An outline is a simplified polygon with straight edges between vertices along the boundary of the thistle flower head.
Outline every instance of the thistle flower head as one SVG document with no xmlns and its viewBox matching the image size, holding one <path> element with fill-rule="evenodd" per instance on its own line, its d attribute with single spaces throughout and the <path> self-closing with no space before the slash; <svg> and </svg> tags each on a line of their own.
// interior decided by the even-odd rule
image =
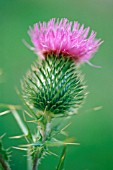
<svg viewBox="0 0 113 170">
<path fill-rule="evenodd" d="M 52 113 L 52 115 L 60 115 L 58 114 L 69 115 L 75 113 L 81 105 L 84 99 L 85 95 L 85 90 L 83 80 L 82 82 L 81 77 L 78 73 L 76 63 L 88 62 L 88 61 L 93 55 L 97 50 L 101 43 L 101 39 L 95 40 L 96 34 L 93 30 L 89 35 L 90 28 L 84 28 L 84 25 L 80 26 L 78 22 L 73 23 L 64 18 L 60 20 L 58 19 L 51 19 L 47 24 L 46 22 L 40 23 L 35 23 L 34 28 L 30 28 L 29 34 L 34 45 L 33 49 L 35 53 L 39 55 L 40 59 L 41 58 L 45 60 L 40 60 L 40 66 L 39 63 L 35 63 L 35 65 L 26 77 L 23 83 L 23 96 L 26 102 L 35 109 L 37 109 L 45 113 Z"/>
<path fill-rule="evenodd" d="M 74 59 L 76 63 L 87 62 L 93 55 L 95 53 L 102 42 L 100 39 L 96 40 L 96 38 L 95 40 L 96 34 L 93 30 L 89 36 L 89 32 L 90 28 L 84 28 L 84 25 L 80 26 L 81 25 L 77 22 L 75 22 L 73 23 L 68 21 L 68 19 L 64 18 L 60 20 L 58 19 L 54 19 L 53 17 L 47 24 L 46 22 L 40 23 L 40 22 L 35 24 L 33 28 L 30 27 L 29 32 L 28 32 L 31 38 L 32 42 L 34 46 L 34 50 L 36 54 L 37 54 L 43 59 L 49 54 L 56 54 L 57 56 L 63 54 L 61 55 L 68 56 Z"/>
</svg>

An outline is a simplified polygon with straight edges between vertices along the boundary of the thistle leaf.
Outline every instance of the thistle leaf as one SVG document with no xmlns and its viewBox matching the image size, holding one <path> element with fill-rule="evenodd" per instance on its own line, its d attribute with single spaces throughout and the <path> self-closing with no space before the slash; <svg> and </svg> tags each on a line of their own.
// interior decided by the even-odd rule
<svg viewBox="0 0 113 170">
<path fill-rule="evenodd" d="M 65 145 L 62 152 L 58 165 L 56 169 L 57 170 L 63 170 L 65 157 L 66 157 L 66 149 L 67 151 L 66 145 Z"/>
<path fill-rule="evenodd" d="M 18 147 L 13 146 L 12 148 L 19 150 L 26 151 L 28 150 L 28 148 L 24 148 Z"/>
<path fill-rule="evenodd" d="M 10 170 L 10 167 L 8 161 L 9 161 L 10 153 L 12 152 L 9 152 L 9 149 L 4 149 L 2 139 L 4 136 L 3 134 L 0 138 L 0 169 L 2 167 L 4 169 Z"/>
<path fill-rule="evenodd" d="M 11 111 L 15 119 L 21 130 L 24 134 L 26 137 L 29 133 L 29 129 L 28 128 L 25 124 L 26 123 L 22 121 L 24 120 L 22 120 L 19 114 L 16 110 L 12 109 Z"/>
<path fill-rule="evenodd" d="M 75 143 L 73 138 L 67 138 L 66 140 L 62 141 L 55 139 L 57 138 L 53 138 L 49 141 L 47 141 L 46 140 L 45 145 L 49 147 L 53 147 L 56 146 L 57 147 L 67 145 L 79 145 L 79 143 Z"/>
<path fill-rule="evenodd" d="M 0 116 L 2 116 L 6 114 L 10 113 L 10 110 L 5 110 L 7 111 L 0 112 Z"/>
</svg>

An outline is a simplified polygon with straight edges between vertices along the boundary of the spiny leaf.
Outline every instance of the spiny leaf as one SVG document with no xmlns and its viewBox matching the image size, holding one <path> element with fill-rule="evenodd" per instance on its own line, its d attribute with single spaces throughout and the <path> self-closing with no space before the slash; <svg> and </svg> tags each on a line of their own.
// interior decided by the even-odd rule
<svg viewBox="0 0 113 170">
<path fill-rule="evenodd" d="M 14 136 L 8 137 L 11 139 L 19 139 L 25 137 L 25 135 L 17 135 L 19 136 Z"/>
<path fill-rule="evenodd" d="M 75 143 L 73 138 L 67 138 L 66 140 L 62 141 L 58 140 L 54 138 L 53 137 L 50 141 L 46 141 L 45 144 L 47 146 L 51 147 L 58 146 L 71 145 L 79 145 L 79 143 Z"/>
<path fill-rule="evenodd" d="M 58 155 L 56 153 L 52 152 L 49 150 L 47 150 L 46 153 L 50 155 L 54 155 L 54 156 L 58 157 Z"/>
<path fill-rule="evenodd" d="M 68 133 L 64 131 L 65 129 L 69 127 L 71 123 L 69 123 L 63 127 L 62 128 L 60 122 L 59 124 L 53 127 L 52 129 L 51 136 L 53 137 L 59 134 L 61 134 L 65 136 L 69 136 L 66 134 Z"/>
<path fill-rule="evenodd" d="M 0 116 L 2 116 L 6 114 L 10 113 L 10 110 L 5 110 L 7 111 L 0 112 Z"/>
<path fill-rule="evenodd" d="M 14 109 L 11 110 L 11 111 L 15 119 L 21 130 L 24 134 L 25 136 L 29 134 L 29 130 L 25 124 L 25 123 L 21 118 L 18 112 Z"/>
<path fill-rule="evenodd" d="M 0 108 L 15 109 L 20 110 L 21 108 L 21 106 L 20 105 L 16 105 L 6 104 L 0 104 Z"/>
<path fill-rule="evenodd" d="M 27 151 L 28 149 L 29 148 L 25 148 L 17 147 L 13 146 L 12 148 L 19 150 Z"/>
<path fill-rule="evenodd" d="M 1 159 L 2 159 L 7 162 L 8 160 L 9 162 L 9 157 L 11 156 L 10 153 L 12 152 L 9 152 L 10 148 L 6 149 L 5 150 L 3 144 L 2 140 L 5 135 L 5 134 L 1 136 L 0 137 L 0 155 Z"/>
<path fill-rule="evenodd" d="M 57 170 L 63 170 L 65 157 L 66 157 L 66 149 L 67 151 L 66 145 L 65 145 L 62 152 L 58 165 L 56 169 Z"/>
</svg>

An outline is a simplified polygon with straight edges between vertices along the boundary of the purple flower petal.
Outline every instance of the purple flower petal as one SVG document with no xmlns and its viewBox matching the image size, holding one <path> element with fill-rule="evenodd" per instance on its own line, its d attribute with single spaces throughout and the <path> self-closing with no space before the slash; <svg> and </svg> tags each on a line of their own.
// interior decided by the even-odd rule
<svg viewBox="0 0 113 170">
<path fill-rule="evenodd" d="M 52 18 L 47 24 L 46 22 L 40 23 L 40 22 L 35 24 L 33 28 L 30 27 L 29 31 L 28 32 L 31 38 L 32 42 L 34 46 L 34 52 L 40 56 L 40 58 L 44 59 L 48 53 L 49 54 L 54 53 L 58 55 L 61 54 L 69 56 L 69 57 L 74 59 L 76 63 L 87 62 L 91 57 L 92 59 L 93 54 L 98 50 L 98 48 L 102 43 L 101 39 L 95 39 L 96 35 L 96 34 L 93 30 L 89 36 L 88 36 L 90 28 L 84 28 L 84 26 L 83 24 L 80 28 L 80 24 L 77 21 L 73 23 L 68 21 L 68 19 L 64 18 L 60 20 L 58 19 Z"/>
</svg>

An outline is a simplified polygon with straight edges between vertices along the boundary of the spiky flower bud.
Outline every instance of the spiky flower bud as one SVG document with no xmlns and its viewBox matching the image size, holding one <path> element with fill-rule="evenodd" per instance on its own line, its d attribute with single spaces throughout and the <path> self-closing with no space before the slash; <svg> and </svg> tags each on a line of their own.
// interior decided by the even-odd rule
<svg viewBox="0 0 113 170">
<path fill-rule="evenodd" d="M 83 101 L 85 93 L 83 83 L 77 70 L 77 67 L 72 59 L 62 55 L 57 56 L 53 54 L 54 55 L 48 55 L 44 61 L 43 59 L 39 65 L 39 63 L 35 63 L 35 64 L 32 68 L 32 69 L 27 75 L 24 80 L 23 85 L 23 96 L 27 103 L 37 109 L 43 112 L 45 112 L 52 115 L 59 114 L 68 115 L 74 113 L 76 113 L 77 110 L 80 106 Z"/>
</svg>

